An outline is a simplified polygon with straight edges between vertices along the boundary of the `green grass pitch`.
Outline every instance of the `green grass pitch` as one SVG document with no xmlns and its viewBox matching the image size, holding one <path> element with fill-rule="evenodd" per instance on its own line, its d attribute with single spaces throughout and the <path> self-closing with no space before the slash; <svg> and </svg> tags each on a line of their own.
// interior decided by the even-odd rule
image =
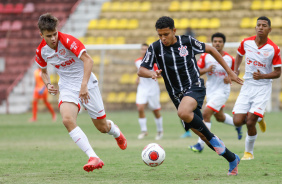
<svg viewBox="0 0 282 184">
<path fill-rule="evenodd" d="M 261 133 L 258 127 L 258 137 L 256 141 L 254 153 L 255 159 L 250 161 L 241 161 L 238 176 L 227 176 L 228 162 L 207 147 L 200 153 L 194 153 L 188 150 L 188 146 L 196 143 L 197 137 L 194 133 L 191 138 L 179 138 L 184 132 L 175 111 L 162 111 L 164 126 L 164 138 L 158 142 L 154 140 L 156 129 L 154 120 L 151 112 L 147 111 L 148 127 L 149 134 L 144 140 L 136 140 L 140 131 L 136 111 L 120 111 L 118 112 L 107 112 L 107 118 L 113 120 L 122 130 L 128 141 L 128 146 L 126 150 L 120 150 L 112 136 L 99 133 L 92 123 L 87 113 L 78 114 L 78 124 L 86 134 L 95 151 L 106 164 L 103 168 L 89 173 L 85 172 L 82 167 L 88 160 L 87 156 L 75 145 L 61 122 L 60 114 L 56 123 L 51 122 L 51 115 L 47 113 L 38 113 L 38 122 L 32 124 L 27 121 L 31 115 L 30 113 L 17 115 L 0 115 L 0 184 L 13 184 L 17 183 L 38 184 L 70 184 L 74 183 L 81 184 L 95 183 L 110 184 L 114 183 L 121 184 L 145 184 L 150 183 L 154 184 L 215 183 L 281 183 L 282 179 L 282 113 L 266 113 L 267 129 L 265 133 Z M 232 126 L 219 123 L 213 119 L 212 132 L 222 139 L 230 150 L 242 157 L 245 145 L 246 126 L 243 127 L 243 140 L 237 140 L 237 133 Z M 166 159 L 161 166 L 153 168 L 147 166 L 142 162 L 141 153 L 144 146 L 153 142 L 159 143 L 166 150 Z"/>
</svg>

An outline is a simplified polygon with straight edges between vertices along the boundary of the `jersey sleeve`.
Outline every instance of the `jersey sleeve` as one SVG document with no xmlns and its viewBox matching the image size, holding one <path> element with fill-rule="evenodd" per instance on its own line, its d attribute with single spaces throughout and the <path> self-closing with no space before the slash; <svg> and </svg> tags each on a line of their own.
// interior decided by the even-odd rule
<svg viewBox="0 0 282 184">
<path fill-rule="evenodd" d="M 281 67 L 281 60 L 280 49 L 278 46 L 276 50 L 275 48 L 275 54 L 273 58 L 272 63 L 273 67 Z"/>
<path fill-rule="evenodd" d="M 244 44 L 245 40 L 243 40 L 240 45 L 237 51 L 237 53 L 241 56 L 245 55 L 245 53 Z"/>
<path fill-rule="evenodd" d="M 207 54 L 205 53 L 203 54 L 202 54 L 197 62 L 198 67 L 201 69 L 205 68 L 205 58 Z"/>
<path fill-rule="evenodd" d="M 46 68 L 47 67 L 47 63 L 42 57 L 41 53 L 41 49 L 37 49 L 36 52 L 35 61 L 38 65 L 40 68 Z"/>
<path fill-rule="evenodd" d="M 153 45 L 150 45 L 146 52 L 146 53 L 142 61 L 141 66 L 146 68 L 150 70 L 152 70 L 154 66 L 154 63 L 156 63 L 156 59 L 155 54 L 153 47 Z"/>
<path fill-rule="evenodd" d="M 197 54 L 204 53 L 205 51 L 205 43 L 199 41 L 193 37 L 189 36 L 190 40 L 191 43 L 190 43 L 195 54 L 195 55 Z"/>
<path fill-rule="evenodd" d="M 83 52 L 87 50 L 86 49 L 84 45 L 76 38 L 71 35 L 66 34 L 62 33 L 59 33 L 61 43 L 69 50 L 73 53 L 79 58 L 80 58 Z"/>
<path fill-rule="evenodd" d="M 232 60 L 231 70 L 232 69 L 234 72 L 235 62 L 235 58 L 231 56 L 230 56 Z"/>
</svg>

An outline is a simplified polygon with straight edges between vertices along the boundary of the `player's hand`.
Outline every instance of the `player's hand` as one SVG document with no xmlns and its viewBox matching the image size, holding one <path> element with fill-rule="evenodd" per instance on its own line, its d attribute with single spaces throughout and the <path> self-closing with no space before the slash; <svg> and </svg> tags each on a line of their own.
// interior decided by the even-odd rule
<svg viewBox="0 0 282 184">
<path fill-rule="evenodd" d="M 239 84 L 243 85 L 243 81 L 244 82 L 241 78 L 239 78 L 232 70 L 230 74 L 229 72 L 228 78 L 230 78 L 228 80 L 231 85 L 232 85 L 232 82 L 230 81 L 233 81 Z"/>
<path fill-rule="evenodd" d="M 207 72 L 211 72 L 214 71 L 216 66 L 214 65 L 212 65 L 207 68 Z"/>
<path fill-rule="evenodd" d="M 47 84 L 47 88 L 49 93 L 52 95 L 56 95 L 58 92 L 58 90 L 54 87 L 55 86 L 51 84 Z"/>
<path fill-rule="evenodd" d="M 156 70 L 152 76 L 152 80 L 153 78 L 156 82 L 157 78 L 161 78 L 161 74 L 162 70 L 160 69 L 161 70 Z"/>
<path fill-rule="evenodd" d="M 83 87 L 81 87 L 79 94 L 79 98 L 81 99 L 82 103 L 83 103 L 87 104 L 89 99 L 90 99 L 89 93 L 87 87 L 87 85 Z"/>
<path fill-rule="evenodd" d="M 225 84 L 228 84 L 229 82 L 229 77 L 227 76 L 226 75 L 224 79 L 223 79 Z"/>
<path fill-rule="evenodd" d="M 262 75 L 258 69 L 257 68 L 257 72 L 254 72 L 253 75 L 253 79 L 256 80 L 263 79 Z"/>
</svg>

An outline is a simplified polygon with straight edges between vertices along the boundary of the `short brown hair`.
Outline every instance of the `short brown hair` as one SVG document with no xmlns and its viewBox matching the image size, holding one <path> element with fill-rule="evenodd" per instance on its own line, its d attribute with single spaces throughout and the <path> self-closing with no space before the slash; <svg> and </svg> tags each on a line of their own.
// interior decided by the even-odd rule
<svg viewBox="0 0 282 184">
<path fill-rule="evenodd" d="M 38 24 L 38 28 L 39 28 L 41 33 L 44 33 L 42 32 L 46 30 L 49 31 L 54 31 L 57 27 L 59 22 L 58 19 L 51 14 L 49 13 L 45 13 L 47 14 L 44 14 L 39 17 Z"/>
</svg>

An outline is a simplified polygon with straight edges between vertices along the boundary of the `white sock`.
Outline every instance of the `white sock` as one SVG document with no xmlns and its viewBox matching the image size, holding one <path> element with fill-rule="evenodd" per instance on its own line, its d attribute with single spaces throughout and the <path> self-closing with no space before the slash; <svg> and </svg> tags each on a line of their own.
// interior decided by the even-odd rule
<svg viewBox="0 0 282 184">
<path fill-rule="evenodd" d="M 163 121 L 161 120 L 163 120 L 161 116 L 160 118 L 156 119 L 158 118 L 155 118 L 155 122 L 157 127 L 157 132 L 163 132 Z"/>
<path fill-rule="evenodd" d="M 205 143 L 199 136 L 198 141 L 198 142 L 201 146 L 203 148 L 205 144 Z M 205 124 L 208 128 L 210 131 L 211 127 L 211 122 L 205 122 Z"/>
<path fill-rule="evenodd" d="M 84 132 L 80 129 L 81 128 L 77 126 L 76 128 L 72 130 L 69 134 L 70 136 L 73 140 L 79 147 L 80 149 L 86 153 L 89 158 L 92 157 L 98 157 L 89 143 L 88 139 Z"/>
<path fill-rule="evenodd" d="M 255 141 L 257 137 L 257 135 L 253 136 L 249 136 L 248 133 L 247 133 L 245 141 L 245 151 L 250 153 L 253 154 L 254 146 Z"/>
<path fill-rule="evenodd" d="M 147 132 L 146 120 L 147 122 L 146 118 L 140 118 L 138 119 L 140 126 L 142 132 Z"/>
<path fill-rule="evenodd" d="M 224 113 L 225 115 L 225 119 L 224 123 L 227 124 L 234 126 L 235 126 L 233 120 L 233 118 L 229 115 L 230 114 Z"/>
<path fill-rule="evenodd" d="M 113 135 L 114 138 L 118 138 L 120 136 L 120 132 L 119 128 L 117 128 L 115 124 L 114 125 L 113 121 L 109 120 L 106 121 L 109 121 L 111 124 L 111 128 L 109 132 L 108 133 L 109 135 Z"/>
<path fill-rule="evenodd" d="M 263 119 L 260 117 L 259 117 L 258 118 L 257 122 L 259 122 Z"/>
</svg>

